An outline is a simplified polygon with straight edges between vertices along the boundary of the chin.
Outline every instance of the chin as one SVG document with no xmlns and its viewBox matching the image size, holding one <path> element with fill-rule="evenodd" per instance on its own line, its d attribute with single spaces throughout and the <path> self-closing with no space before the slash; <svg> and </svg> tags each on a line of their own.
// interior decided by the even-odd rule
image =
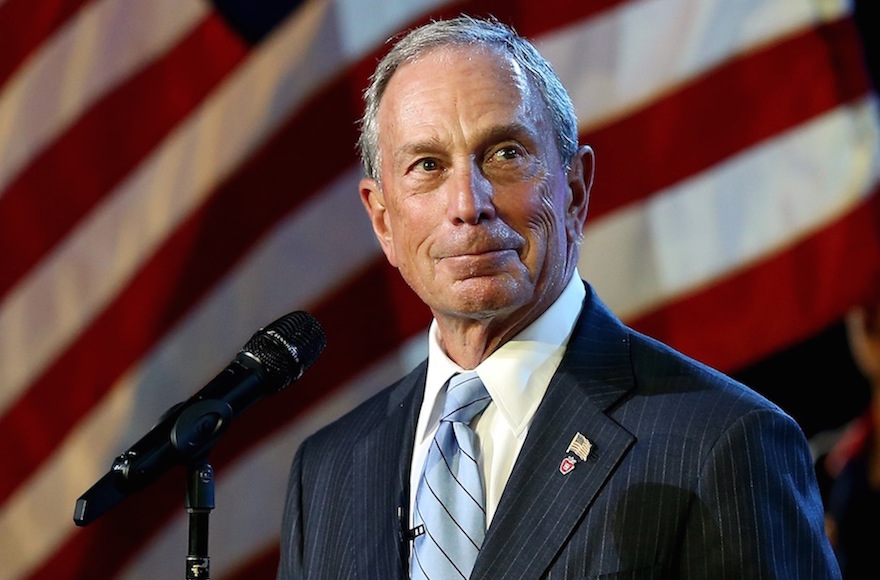
<svg viewBox="0 0 880 580">
<path fill-rule="evenodd" d="M 455 312 L 463 316 L 476 319 L 485 319 L 516 310 L 528 302 L 530 296 L 524 285 L 508 282 L 499 284 L 497 280 L 490 281 L 470 279 L 456 285 L 458 290 L 451 298 L 448 311 Z"/>
</svg>

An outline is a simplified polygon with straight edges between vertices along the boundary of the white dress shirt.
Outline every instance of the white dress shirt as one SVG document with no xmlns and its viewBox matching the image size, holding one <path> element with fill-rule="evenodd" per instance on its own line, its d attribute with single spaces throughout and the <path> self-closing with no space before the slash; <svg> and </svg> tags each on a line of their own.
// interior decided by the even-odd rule
<svg viewBox="0 0 880 580">
<path fill-rule="evenodd" d="M 561 360 L 573 328 L 582 308 L 586 290 L 576 270 L 559 298 L 534 322 L 494 352 L 475 369 L 493 400 L 472 425 L 480 443 L 480 466 L 486 491 L 487 525 L 491 522 L 503 491 L 526 436 L 533 417 Z M 426 455 L 438 426 L 445 399 L 444 386 L 451 376 L 464 370 L 449 358 L 440 346 L 435 320 L 429 329 L 429 353 L 425 393 L 418 420 L 410 479 L 410 507 L 414 505 L 416 493 Z M 410 525 L 412 525 L 412 509 L 410 509 Z"/>
</svg>

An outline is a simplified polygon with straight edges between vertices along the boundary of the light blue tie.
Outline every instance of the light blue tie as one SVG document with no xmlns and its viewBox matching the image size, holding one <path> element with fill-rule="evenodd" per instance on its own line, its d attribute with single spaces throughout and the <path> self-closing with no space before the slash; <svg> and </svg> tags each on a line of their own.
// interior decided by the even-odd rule
<svg viewBox="0 0 880 580">
<path fill-rule="evenodd" d="M 477 457 L 479 451 L 475 433 L 469 425 L 473 418 L 484 410 L 491 399 L 475 371 L 452 376 L 448 383 L 445 403 L 439 427 L 428 453 L 416 496 L 413 520 L 416 527 L 424 525 L 424 533 L 415 538 L 411 563 L 411 578 L 443 580 L 469 577 L 484 539 L 486 528 L 485 495 Z"/>
</svg>

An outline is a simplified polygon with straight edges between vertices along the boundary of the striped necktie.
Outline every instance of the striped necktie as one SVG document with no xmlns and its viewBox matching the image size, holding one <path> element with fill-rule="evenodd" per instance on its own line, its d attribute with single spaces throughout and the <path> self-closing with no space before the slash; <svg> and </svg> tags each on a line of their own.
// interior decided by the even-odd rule
<svg viewBox="0 0 880 580">
<path fill-rule="evenodd" d="M 415 538 L 411 563 L 411 578 L 442 580 L 469 577 L 484 539 L 486 528 L 485 494 L 477 458 L 479 449 L 475 434 L 469 425 L 473 418 L 484 410 L 491 399 L 480 379 L 474 371 L 453 376 L 447 384 L 446 400 L 438 429 L 427 456 L 415 499 L 414 522 L 416 526 L 424 525 L 424 533 Z"/>
</svg>

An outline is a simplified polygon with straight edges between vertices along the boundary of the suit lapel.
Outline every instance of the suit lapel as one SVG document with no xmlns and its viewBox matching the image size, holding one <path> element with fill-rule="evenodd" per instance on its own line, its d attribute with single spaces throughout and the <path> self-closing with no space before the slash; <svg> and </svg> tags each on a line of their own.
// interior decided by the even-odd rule
<svg viewBox="0 0 880 580">
<path fill-rule="evenodd" d="M 634 437 L 606 415 L 605 411 L 634 387 L 630 369 L 629 338 L 625 329 L 593 294 L 589 288 L 584 310 L 571 337 L 566 353 L 530 426 L 529 432 L 499 504 L 471 578 L 540 577 L 550 565 L 563 544 L 634 441 Z M 585 462 L 567 450 L 576 433 L 581 433 L 594 446 Z M 574 468 L 564 474 L 560 467 L 563 459 L 570 456 L 578 460 Z"/>
<path fill-rule="evenodd" d="M 356 443 L 353 448 L 354 466 L 353 473 L 360 489 L 352 489 L 355 498 L 352 525 L 356 526 L 355 540 L 359 546 L 370 548 L 357 550 L 359 577 L 407 578 L 408 553 L 400 535 L 406 528 L 409 497 L 409 468 L 413 451 L 415 425 L 424 390 L 426 365 L 423 363 L 391 389 L 386 413 L 369 432 Z"/>
</svg>

